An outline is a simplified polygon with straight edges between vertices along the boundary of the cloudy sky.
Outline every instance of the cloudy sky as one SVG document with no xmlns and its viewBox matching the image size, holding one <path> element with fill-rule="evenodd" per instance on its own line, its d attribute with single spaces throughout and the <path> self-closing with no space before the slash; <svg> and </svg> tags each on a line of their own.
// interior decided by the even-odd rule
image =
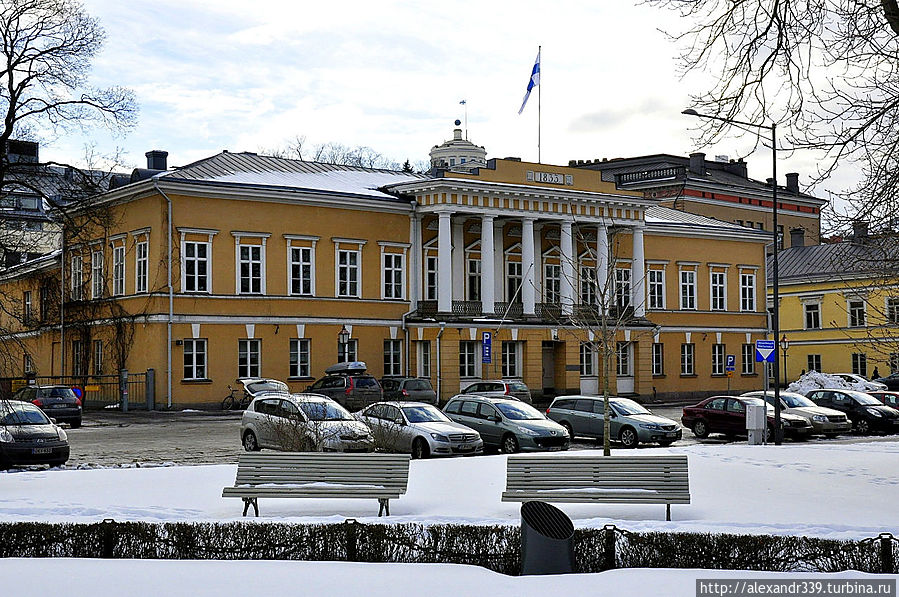
<svg viewBox="0 0 899 597">
<path fill-rule="evenodd" d="M 135 91 L 141 108 L 138 125 L 123 138 L 93 130 L 89 136 L 60 138 L 42 149 L 42 156 L 69 159 L 84 153 L 84 143 L 94 143 L 101 152 L 121 147 L 130 166 L 143 166 L 147 149 L 167 149 L 171 166 L 185 164 L 221 151 L 262 151 L 283 146 L 299 135 L 311 145 L 327 142 L 368 146 L 396 161 L 425 161 L 430 147 L 452 137 L 453 120 L 466 116 L 459 100 L 467 100 L 469 139 L 488 150 L 488 157 L 516 156 L 537 162 L 537 96 L 533 94 L 522 116 L 518 112 L 538 47 L 542 45 L 542 162 L 567 165 L 568 160 L 666 153 L 685 155 L 696 149 L 690 133 L 695 119 L 681 115 L 692 93 L 709 85 L 698 76 L 680 80 L 674 58 L 678 49 L 661 31 L 678 27 L 675 15 L 628 0 L 539 2 L 527 0 L 429 2 L 396 0 L 317 2 L 270 0 L 151 0 L 147 2 L 85 0 L 86 10 L 101 21 L 107 33 L 106 47 L 96 60 L 92 81 L 97 86 L 124 85 Z M 735 138 L 702 149 L 709 155 L 741 156 L 751 145 Z M 806 183 L 815 163 L 811 156 L 793 156 L 779 165 L 779 172 L 799 171 Z M 749 176 L 760 179 L 770 177 L 770 155 L 760 151 L 749 157 Z M 817 188 L 822 197 L 837 183 Z"/>
</svg>

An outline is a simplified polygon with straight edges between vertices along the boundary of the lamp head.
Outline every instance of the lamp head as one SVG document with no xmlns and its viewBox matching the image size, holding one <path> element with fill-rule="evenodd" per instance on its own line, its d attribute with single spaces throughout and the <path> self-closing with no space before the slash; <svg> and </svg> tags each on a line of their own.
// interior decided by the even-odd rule
<svg viewBox="0 0 899 597">
<path fill-rule="evenodd" d="M 697 116 L 702 116 L 694 109 L 690 108 L 682 111 L 682 114 L 686 115 Z"/>
</svg>

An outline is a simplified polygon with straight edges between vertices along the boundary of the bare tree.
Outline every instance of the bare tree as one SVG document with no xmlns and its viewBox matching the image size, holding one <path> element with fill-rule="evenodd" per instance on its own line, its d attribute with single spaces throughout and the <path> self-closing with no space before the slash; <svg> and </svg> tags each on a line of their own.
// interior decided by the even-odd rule
<svg viewBox="0 0 899 597">
<path fill-rule="evenodd" d="M 359 146 L 351 147 L 340 143 L 332 142 L 310 145 L 304 135 L 298 135 L 283 146 L 272 149 L 260 149 L 260 153 L 274 157 L 290 159 L 306 160 L 331 164 L 380 169 L 401 170 L 405 172 L 425 172 L 430 168 L 430 164 L 425 160 L 417 160 L 411 163 L 408 159 L 402 164 L 387 157 L 381 153 L 367 146 Z"/>
<path fill-rule="evenodd" d="M 644 0 L 645 4 L 667 8 L 679 13 L 686 28 L 671 35 L 683 48 L 679 61 L 684 71 L 712 73 L 716 81 L 713 88 L 693 95 L 694 108 L 707 114 L 761 124 L 776 123 L 783 148 L 816 150 L 824 154 L 816 182 L 826 179 L 841 163 L 856 163 L 864 176 L 858 185 L 837 194 L 850 200 L 845 212 L 834 214 L 838 226 L 848 218 L 875 218 L 894 215 L 899 199 L 899 40 L 899 8 L 896 0 L 749 0 L 738 2 L 715 0 Z M 722 121 L 703 120 L 698 141 L 703 145 L 712 143 L 731 127 Z M 757 145 L 768 140 L 756 138 Z"/>
</svg>

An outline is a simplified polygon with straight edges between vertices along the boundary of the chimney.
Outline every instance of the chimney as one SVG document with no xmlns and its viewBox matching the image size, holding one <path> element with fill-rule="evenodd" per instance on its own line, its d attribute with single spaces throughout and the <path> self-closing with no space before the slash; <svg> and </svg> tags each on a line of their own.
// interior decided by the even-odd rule
<svg viewBox="0 0 899 597">
<path fill-rule="evenodd" d="M 868 234 L 868 222 L 865 220 L 855 220 L 852 222 L 853 234 L 853 242 L 863 242 L 867 238 Z"/>
<path fill-rule="evenodd" d="M 790 244 L 791 248 L 804 247 L 804 229 L 800 227 L 790 229 Z"/>
<path fill-rule="evenodd" d="M 725 165 L 724 169 L 728 172 L 742 178 L 748 178 L 747 164 L 742 158 L 738 160 L 731 160 Z"/>
<path fill-rule="evenodd" d="M 168 152 L 160 150 L 152 150 L 145 153 L 147 160 L 147 168 L 151 170 L 167 170 L 167 160 Z"/>
<path fill-rule="evenodd" d="M 690 154 L 690 163 L 689 168 L 692 173 L 702 176 L 706 176 L 705 154 L 700 152 Z"/>
<path fill-rule="evenodd" d="M 786 187 L 788 191 L 794 194 L 798 194 L 800 193 L 798 179 L 799 173 L 786 173 Z"/>
</svg>

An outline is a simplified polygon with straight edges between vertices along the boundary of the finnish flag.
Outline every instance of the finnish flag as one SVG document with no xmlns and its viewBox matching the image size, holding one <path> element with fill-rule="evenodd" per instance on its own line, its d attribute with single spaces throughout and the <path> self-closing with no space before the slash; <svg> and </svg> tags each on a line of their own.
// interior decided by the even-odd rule
<svg viewBox="0 0 899 597">
<path fill-rule="evenodd" d="M 540 84 L 540 50 L 538 50 L 537 58 L 533 67 L 525 95 L 520 109 L 518 114 L 520 115 L 524 109 L 529 98 L 531 92 L 534 87 Z"/>
</svg>

